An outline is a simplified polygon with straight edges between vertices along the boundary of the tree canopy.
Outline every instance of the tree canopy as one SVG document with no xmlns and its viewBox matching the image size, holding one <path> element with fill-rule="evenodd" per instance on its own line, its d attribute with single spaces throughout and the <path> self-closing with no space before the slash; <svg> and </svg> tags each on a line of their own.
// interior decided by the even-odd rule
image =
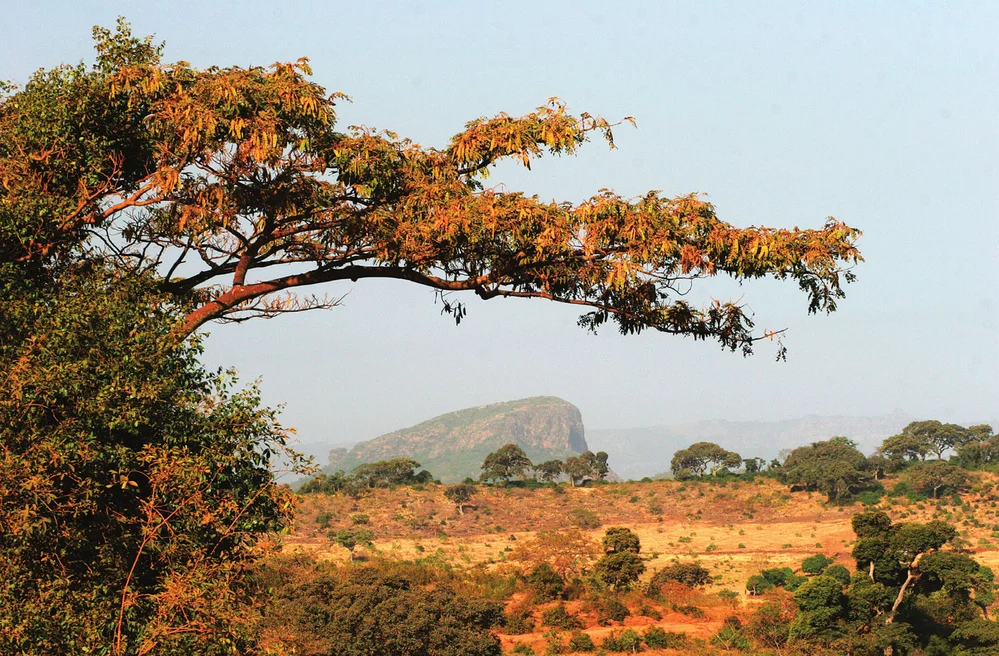
<svg viewBox="0 0 999 656">
<path fill-rule="evenodd" d="M 701 477 L 710 467 L 713 474 L 718 468 L 737 468 L 743 464 L 743 459 L 738 453 L 727 450 L 716 444 L 709 442 L 698 442 L 685 449 L 680 450 L 675 453 L 671 461 L 671 469 L 675 477 L 685 471 Z"/>
<path fill-rule="evenodd" d="M 792 486 L 799 485 L 811 490 L 817 490 L 826 494 L 831 501 L 858 491 L 869 484 L 872 480 L 869 463 L 853 442 L 844 437 L 836 437 L 826 441 L 816 442 L 808 446 L 799 447 L 793 450 L 781 467 L 781 475 L 784 481 Z"/>
<path fill-rule="evenodd" d="M 766 277 L 794 281 L 806 295 L 808 312 L 833 312 L 860 256 L 855 243 L 861 232 L 831 218 L 820 229 L 738 228 L 717 218 L 714 207 L 696 195 L 668 198 L 655 191 L 630 199 L 606 190 L 581 203 L 548 201 L 484 184 L 493 167 L 506 159 L 529 165 L 544 155 L 572 155 L 596 133 L 613 145 L 612 123 L 588 113 L 574 115 L 556 98 L 527 115 L 473 119 L 443 147 L 424 147 L 392 132 L 363 127 L 338 128 L 335 106 L 346 98 L 311 81 L 307 60 L 262 67 L 196 68 L 184 62 L 164 63 L 161 46 L 134 36 L 122 21 L 115 31 L 95 28 L 96 63 L 40 71 L 23 87 L 7 87 L 0 109 L 0 260 L 49 267 L 76 260 L 103 261 L 128 275 L 149 277 L 168 300 L 185 311 L 177 331 L 187 335 L 212 319 L 233 321 L 338 305 L 338 297 L 296 296 L 294 291 L 323 283 L 373 278 L 405 280 L 443 293 L 470 291 L 482 298 L 541 298 L 582 307 L 581 325 L 593 329 L 613 319 L 624 334 L 650 329 L 716 341 L 728 349 L 751 353 L 753 342 L 774 332 L 753 333 L 754 318 L 742 302 L 713 300 L 698 306 L 686 300 L 692 281 L 723 274 L 737 281 Z M 444 306 L 459 321 L 466 311 L 461 301 L 447 300 Z"/>
<path fill-rule="evenodd" d="M 521 447 L 515 444 L 508 444 L 487 455 L 481 467 L 482 471 L 481 480 L 500 479 L 508 483 L 513 477 L 522 476 L 532 467 L 532 463 Z"/>
</svg>

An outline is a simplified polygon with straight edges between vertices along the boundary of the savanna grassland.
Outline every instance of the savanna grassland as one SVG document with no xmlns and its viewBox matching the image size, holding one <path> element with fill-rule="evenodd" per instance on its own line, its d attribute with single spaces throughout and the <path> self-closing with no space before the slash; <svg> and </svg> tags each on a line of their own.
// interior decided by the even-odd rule
<svg viewBox="0 0 999 656">
<path fill-rule="evenodd" d="M 685 635 L 693 641 L 682 652 L 696 648 L 712 654 L 724 651 L 714 638 L 732 616 L 746 623 L 761 604 L 789 593 L 779 590 L 758 596 L 747 593 L 746 581 L 765 570 L 786 567 L 800 573 L 802 560 L 821 553 L 853 572 L 857 568 L 851 554 L 857 538 L 851 524 L 852 516 L 875 508 L 885 511 L 895 522 L 947 521 L 960 531 L 952 544 L 988 567 L 999 565 L 999 498 L 995 475 L 980 472 L 974 485 L 966 494 L 939 499 L 884 495 L 841 504 L 829 503 L 823 494 L 794 491 L 771 478 L 608 483 L 587 487 L 529 487 L 477 486 L 476 496 L 461 512 L 443 495 L 448 486 L 431 484 L 375 489 L 361 496 L 312 494 L 303 495 L 294 532 L 283 540 L 283 553 L 345 564 L 352 560 L 351 552 L 328 537 L 338 531 L 362 528 L 374 534 L 370 547 L 354 549 L 353 562 L 393 560 L 414 561 L 453 570 L 523 577 L 535 562 L 529 555 L 532 540 L 544 532 L 580 532 L 598 545 L 608 527 L 626 527 L 639 537 L 646 570 L 635 585 L 617 595 L 631 613 L 619 621 L 607 621 L 593 604 L 581 599 L 535 603 L 530 591 L 514 585 L 502 596 L 508 613 L 530 612 L 536 622 L 530 631 L 514 635 L 498 629 L 505 653 L 523 643 L 538 654 L 546 653 L 546 634 L 551 630 L 539 619 L 545 611 L 562 604 L 597 645 L 610 634 L 630 628 L 641 632 L 654 626 Z M 647 597 L 645 588 L 658 571 L 673 564 L 696 562 L 711 572 L 711 582 L 701 587 L 671 586 L 658 600 Z M 890 491 L 895 479 L 882 481 Z"/>
</svg>

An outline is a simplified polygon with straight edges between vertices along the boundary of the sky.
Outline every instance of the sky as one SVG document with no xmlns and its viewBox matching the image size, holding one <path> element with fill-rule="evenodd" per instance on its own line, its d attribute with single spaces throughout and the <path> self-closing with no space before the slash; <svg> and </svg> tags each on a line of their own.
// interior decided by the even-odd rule
<svg viewBox="0 0 999 656">
<path fill-rule="evenodd" d="M 431 291 L 398 282 L 366 281 L 321 290 L 346 295 L 342 308 L 208 329 L 206 364 L 236 368 L 244 382 L 259 379 L 266 403 L 284 405 L 283 420 L 307 442 L 359 442 L 455 409 L 537 395 L 558 395 L 580 407 L 587 428 L 651 426 L 706 419 L 775 420 L 808 415 L 878 415 L 900 410 L 914 417 L 969 423 L 999 418 L 999 20 L 996 2 L 446 2 L 113 2 L 1 2 L 0 78 L 23 82 L 38 68 L 93 59 L 90 29 L 127 16 L 135 32 L 166 41 L 165 58 L 201 66 L 260 65 L 309 57 L 316 82 L 353 100 L 339 107 L 341 123 L 390 129 L 427 146 L 441 146 L 469 120 L 498 113 L 524 114 L 557 95 L 574 111 L 637 120 L 638 128 L 618 127 L 615 151 L 594 140 L 577 157 L 541 160 L 530 171 L 503 165 L 490 182 L 550 199 L 580 202 L 606 187 L 631 197 L 656 189 L 670 195 L 703 192 L 724 220 L 739 226 L 820 227 L 828 215 L 864 230 L 858 278 L 834 315 L 808 316 L 804 294 L 786 284 L 759 280 L 740 287 L 713 281 L 698 288 L 699 299 L 741 297 L 751 306 L 759 329 L 786 329 L 787 362 L 775 362 L 776 346 L 763 342 L 751 358 L 719 350 L 717 345 L 658 334 L 621 337 L 610 327 L 593 336 L 575 325 L 578 311 L 539 300 L 463 298 L 470 311 L 459 327 L 442 312 Z"/>
</svg>

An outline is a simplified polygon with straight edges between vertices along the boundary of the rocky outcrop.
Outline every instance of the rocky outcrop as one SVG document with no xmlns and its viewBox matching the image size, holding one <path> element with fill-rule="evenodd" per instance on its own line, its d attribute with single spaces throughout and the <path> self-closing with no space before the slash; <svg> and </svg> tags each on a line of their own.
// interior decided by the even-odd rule
<svg viewBox="0 0 999 656">
<path fill-rule="evenodd" d="M 466 477 L 478 478 L 482 462 L 487 454 L 506 444 L 513 443 L 520 445 L 534 462 L 574 455 L 588 451 L 580 410 L 573 405 L 556 397 L 535 397 L 514 401 L 465 409 L 439 416 L 409 428 L 393 432 L 356 445 L 346 453 L 331 454 L 331 467 L 348 471 L 359 464 L 397 457 L 409 457 L 418 461 L 435 476 L 446 482 L 460 481 Z"/>
</svg>

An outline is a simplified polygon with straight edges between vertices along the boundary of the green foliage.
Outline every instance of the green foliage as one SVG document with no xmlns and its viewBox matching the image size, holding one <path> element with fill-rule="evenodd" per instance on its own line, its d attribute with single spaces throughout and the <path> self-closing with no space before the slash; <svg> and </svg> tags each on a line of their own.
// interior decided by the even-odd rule
<svg viewBox="0 0 999 656">
<path fill-rule="evenodd" d="M 613 527 L 606 530 L 602 543 L 606 554 L 615 554 L 629 552 L 635 554 L 639 554 L 641 549 L 639 537 L 629 529 L 621 527 Z"/>
<path fill-rule="evenodd" d="M 533 617 L 529 610 L 525 609 L 520 610 L 508 613 L 504 616 L 504 630 L 507 634 L 514 635 L 520 635 L 533 633 L 535 629 L 535 622 Z"/>
<path fill-rule="evenodd" d="M 575 485 L 588 479 L 603 480 L 609 472 L 608 459 L 608 453 L 600 451 L 595 454 L 589 451 L 577 456 L 571 456 L 566 459 L 563 470 L 569 477 L 571 485 Z"/>
<path fill-rule="evenodd" d="M 598 600 L 597 605 L 598 623 L 605 626 L 611 622 L 623 622 L 631 613 L 627 606 L 618 599 L 611 596 L 603 596 Z"/>
<path fill-rule="evenodd" d="M 521 447 L 515 444 L 507 444 L 496 451 L 487 455 L 481 467 L 482 471 L 481 480 L 501 480 L 508 482 L 515 477 L 523 477 L 526 471 L 532 467 L 532 463 Z"/>
<path fill-rule="evenodd" d="M 711 474 L 715 473 L 720 469 L 738 468 L 743 462 L 741 456 L 737 453 L 726 450 L 716 444 L 708 442 L 698 442 L 685 449 L 676 452 L 671 461 L 671 469 L 674 475 L 686 470 L 696 476 L 702 476 L 711 466 Z"/>
<path fill-rule="evenodd" d="M 822 554 L 817 554 L 805 559 L 802 563 L 801 569 L 805 574 L 814 575 L 823 573 L 829 565 L 833 564 L 835 561 Z"/>
<path fill-rule="evenodd" d="M 354 553 L 354 549 L 358 546 L 370 547 L 374 536 L 373 532 L 367 529 L 343 529 L 330 535 L 330 540 L 347 549 L 353 559 Z"/>
<path fill-rule="evenodd" d="M 747 581 L 746 588 L 749 593 L 753 595 L 760 595 L 774 588 L 774 584 L 761 575 L 751 575 Z"/>
<path fill-rule="evenodd" d="M 392 458 L 392 459 L 362 464 L 352 469 L 352 477 L 361 487 L 376 488 L 392 487 L 400 485 L 411 485 L 430 482 L 434 479 L 428 471 L 416 471 L 421 467 L 420 463 L 409 458 Z"/>
<path fill-rule="evenodd" d="M 660 627 L 652 626 L 647 629 L 643 636 L 643 640 L 650 649 L 668 649 L 685 650 L 690 646 L 686 634 L 666 631 Z"/>
<path fill-rule="evenodd" d="M 370 517 L 366 514 L 358 513 L 351 516 L 351 520 L 352 524 L 357 525 L 365 525 L 370 524 Z"/>
<path fill-rule="evenodd" d="M 583 508 L 574 508 L 568 514 L 568 519 L 572 525 L 582 529 L 590 529 L 599 528 L 602 522 L 598 514 L 591 510 Z"/>
<path fill-rule="evenodd" d="M 568 612 L 564 604 L 560 603 L 555 606 L 546 610 L 542 614 L 542 625 L 567 630 L 579 629 L 583 628 L 583 623 L 576 617 Z"/>
<path fill-rule="evenodd" d="M 840 500 L 871 485 L 873 481 L 868 461 L 856 448 L 855 444 L 846 438 L 837 437 L 823 442 L 816 442 L 811 445 L 797 448 L 790 454 L 781 467 L 780 474 L 783 481 L 788 485 L 801 487 L 807 490 L 816 490 L 826 494 L 830 501 Z"/>
<path fill-rule="evenodd" d="M 845 566 L 838 564 L 832 564 L 821 573 L 838 581 L 845 586 L 849 584 L 851 580 L 851 575 L 849 571 Z"/>
<path fill-rule="evenodd" d="M 939 498 L 941 493 L 953 493 L 965 491 L 969 485 L 970 479 L 966 471 L 945 461 L 934 461 L 917 463 L 909 467 L 904 474 L 904 479 L 912 489 L 919 493 L 930 495 L 934 498 Z"/>
<path fill-rule="evenodd" d="M 627 590 L 641 575 L 645 570 L 645 564 L 638 555 L 630 552 L 612 553 L 606 555 L 596 562 L 594 566 L 594 574 L 599 580 L 617 590 Z"/>
<path fill-rule="evenodd" d="M 710 584 L 712 580 L 711 571 L 699 563 L 694 562 L 690 563 L 678 563 L 667 566 L 657 572 L 650 581 L 648 594 L 655 597 L 662 585 L 668 582 L 675 582 L 691 588 L 700 587 Z"/>
<path fill-rule="evenodd" d="M 292 653 L 338 656 L 380 656 L 384 654 L 415 656 L 500 656 L 499 640 L 489 632 L 503 622 L 503 603 L 482 600 L 456 591 L 445 581 L 436 581 L 425 572 L 412 568 L 387 569 L 371 567 L 354 567 L 331 571 L 321 569 L 307 576 L 291 576 L 279 566 L 263 571 L 264 583 L 276 587 L 277 593 L 261 620 L 263 630 L 279 630 L 287 637 L 283 644 Z"/>
<path fill-rule="evenodd" d="M 634 653 L 644 650 L 642 637 L 635 631 L 630 628 L 620 632 L 612 631 L 603 641 L 601 645 L 603 649 L 612 652 L 623 652 Z"/>
<path fill-rule="evenodd" d="M 546 563 L 541 563 L 532 569 L 526 578 L 527 582 L 534 594 L 536 600 L 541 601 L 553 600 L 559 598 L 562 594 L 565 588 L 565 582 L 551 566 Z"/>
<path fill-rule="evenodd" d="M 585 632 L 578 631 L 573 633 L 570 637 L 568 644 L 569 649 L 573 652 L 581 652 L 586 653 L 593 652 L 596 647 L 591 637 Z"/>
<path fill-rule="evenodd" d="M 455 504 L 460 513 L 464 514 L 464 506 L 470 503 L 476 492 L 475 486 L 471 484 L 463 483 L 454 485 L 447 487 L 444 492 L 444 496 L 450 501 Z"/>
<path fill-rule="evenodd" d="M 247 567 L 260 553 L 261 534 L 286 528 L 295 508 L 290 490 L 273 484 L 271 457 L 285 454 L 296 469 L 299 461 L 285 450 L 287 435 L 273 412 L 261 407 L 257 389 L 235 391 L 232 373 L 208 372 L 197 363 L 201 345 L 170 336 L 178 315 L 143 278 L 121 278 L 99 266 L 31 278 L 22 267 L 0 264 L 0 285 L 5 303 L 0 318 L 0 637 L 0 653 L 96 653 L 102 650 L 218 653 L 247 642 L 250 586 L 245 582 Z"/>
<path fill-rule="evenodd" d="M 565 470 L 564 463 L 559 460 L 549 460 L 533 466 L 540 480 L 546 482 L 556 482 Z"/>
<path fill-rule="evenodd" d="M 711 644 L 718 646 L 726 650 L 737 650 L 742 651 L 747 650 L 750 646 L 750 642 L 743 629 L 741 622 L 738 617 L 732 616 L 725 619 L 722 627 L 711 638 Z"/>
</svg>

